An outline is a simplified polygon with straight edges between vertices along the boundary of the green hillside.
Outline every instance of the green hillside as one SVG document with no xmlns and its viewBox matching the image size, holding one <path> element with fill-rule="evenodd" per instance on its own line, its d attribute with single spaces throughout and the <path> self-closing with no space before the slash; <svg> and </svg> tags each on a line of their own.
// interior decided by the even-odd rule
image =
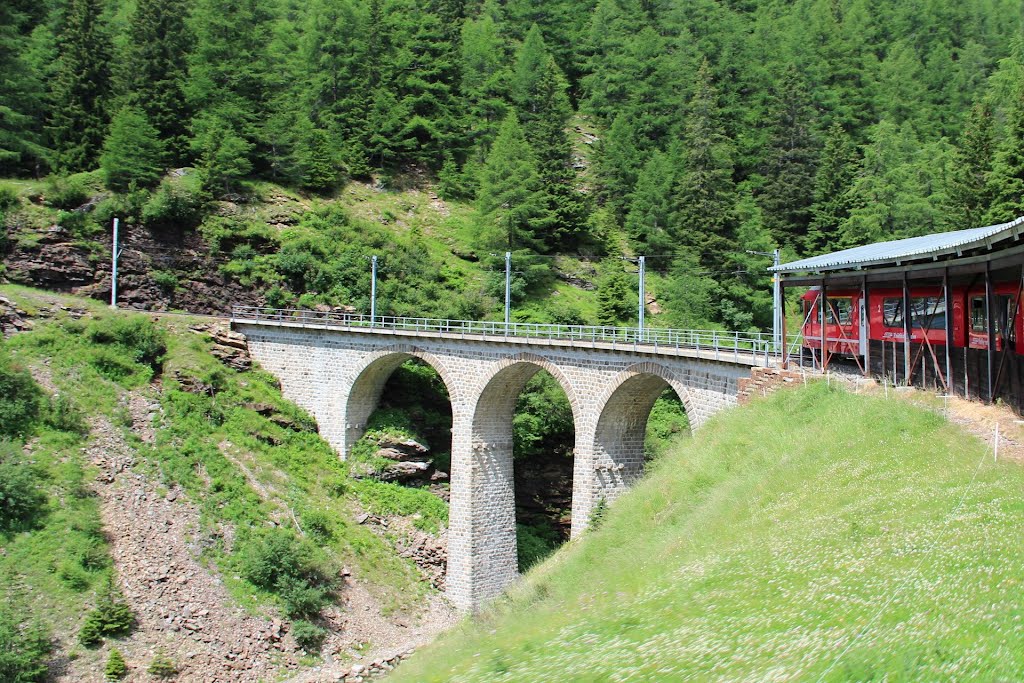
<svg viewBox="0 0 1024 683">
<path fill-rule="evenodd" d="M 527 576 L 506 600 L 447 635 L 395 672 L 393 681 L 657 681 L 710 680 L 863 681 L 1020 680 L 1024 674 L 1020 596 L 1024 562 L 1019 550 L 1024 521 L 1024 470 L 1018 462 L 993 462 L 992 452 L 938 415 L 895 400 L 852 394 L 820 383 L 774 396 L 715 418 L 694 440 L 660 462 L 654 472 L 610 509 L 599 528 L 562 550 Z"/>
</svg>

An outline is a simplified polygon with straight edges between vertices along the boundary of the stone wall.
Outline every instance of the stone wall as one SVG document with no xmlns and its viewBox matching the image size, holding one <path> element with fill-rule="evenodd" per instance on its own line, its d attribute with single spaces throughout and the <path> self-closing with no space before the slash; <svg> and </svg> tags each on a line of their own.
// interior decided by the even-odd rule
<svg viewBox="0 0 1024 683">
<path fill-rule="evenodd" d="M 683 401 L 692 428 L 697 429 L 715 412 L 737 403 L 741 382 L 750 372 L 749 364 L 708 360 L 668 351 L 662 354 L 577 346 L 558 341 L 465 339 L 367 330 L 355 332 L 301 326 L 294 323 L 235 323 L 235 328 L 246 335 L 252 357 L 280 380 L 284 395 L 310 411 L 319 422 L 321 433 L 343 457 L 363 432 L 390 374 L 404 361 L 415 356 L 435 368 L 447 386 L 452 405 L 453 426 L 447 593 L 458 608 L 473 609 L 499 594 L 517 577 L 511 419 L 516 399 L 531 376 L 543 368 L 562 386 L 572 407 L 576 432 L 571 535 L 582 533 L 598 500 L 610 502 L 642 474 L 644 433 L 651 406 L 665 388 L 671 386 Z"/>
</svg>

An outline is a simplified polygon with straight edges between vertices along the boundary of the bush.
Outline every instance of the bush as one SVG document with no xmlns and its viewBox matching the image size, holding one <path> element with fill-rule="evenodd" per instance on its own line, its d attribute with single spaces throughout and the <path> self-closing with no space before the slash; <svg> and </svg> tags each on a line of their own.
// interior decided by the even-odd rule
<svg viewBox="0 0 1024 683">
<path fill-rule="evenodd" d="M 119 346 L 129 353 L 132 361 L 150 366 L 157 372 L 160 368 L 167 349 L 165 333 L 144 316 L 114 316 L 96 320 L 87 327 L 87 334 L 91 342 L 102 344 Z"/>
<path fill-rule="evenodd" d="M 302 524 L 307 534 L 320 543 L 325 543 L 333 538 L 333 530 L 330 517 L 328 514 L 320 510 L 312 510 L 302 514 Z"/>
<path fill-rule="evenodd" d="M 158 229 L 176 228 L 182 230 L 196 228 L 202 217 L 203 201 L 199 194 L 170 182 L 164 182 L 153 194 L 143 208 L 141 214 L 142 221 L 148 227 Z"/>
<path fill-rule="evenodd" d="M 326 630 L 317 625 L 305 620 L 295 620 L 292 625 L 292 634 L 299 646 L 308 653 L 314 653 L 319 651 L 327 634 Z"/>
<path fill-rule="evenodd" d="M 72 398 L 59 394 L 50 399 L 45 418 L 46 424 L 57 430 L 85 437 L 89 431 L 89 427 L 82 412 Z"/>
<path fill-rule="evenodd" d="M 524 572 L 547 557 L 554 549 L 557 540 L 548 537 L 552 534 L 546 534 L 543 529 L 518 523 L 516 527 L 517 543 L 517 558 L 520 572 Z"/>
<path fill-rule="evenodd" d="M 17 205 L 19 201 L 18 191 L 12 186 L 5 184 L 0 184 L 0 212 L 3 212 Z"/>
<path fill-rule="evenodd" d="M 116 350 L 108 348 L 98 348 L 91 351 L 87 356 L 89 364 L 102 376 L 112 381 L 121 383 L 128 378 L 138 373 L 140 369 L 138 365 L 134 363 Z"/>
<path fill-rule="evenodd" d="M 261 533 L 242 545 L 238 555 L 239 570 L 243 578 L 259 588 L 278 595 L 281 599 L 286 614 L 291 618 L 315 616 L 327 602 L 332 586 L 325 572 L 312 560 L 317 554 L 316 548 L 308 542 L 300 540 L 290 531 L 278 527 Z"/>
<path fill-rule="evenodd" d="M 40 489 L 40 477 L 31 465 L 21 462 L 19 448 L 10 442 L 0 442 L 0 531 L 10 531 L 27 527 L 47 501 L 47 497 Z"/>
<path fill-rule="evenodd" d="M 9 363 L 4 356 L 0 355 L 0 438 L 8 438 L 25 437 L 33 431 L 38 421 L 44 405 L 44 395 L 29 373 Z"/>
<path fill-rule="evenodd" d="M 41 624 L 34 622 L 27 623 L 25 615 L 8 601 L 0 601 L 0 681 L 32 683 L 45 680 L 47 672 L 46 662 L 52 646 L 49 634 Z"/>
<path fill-rule="evenodd" d="M 111 578 L 98 599 L 96 608 L 87 615 L 79 634 L 79 642 L 87 647 L 92 647 L 101 643 L 104 637 L 116 637 L 128 635 L 133 629 L 135 622 L 134 616 L 129 607 L 115 587 Z"/>
<path fill-rule="evenodd" d="M 153 270 L 150 274 L 154 282 L 164 295 L 170 295 L 178 289 L 179 285 L 178 277 L 173 271 L 165 270 Z"/>
<path fill-rule="evenodd" d="M 154 657 L 147 669 L 148 673 L 159 678 L 169 678 L 175 676 L 178 672 L 176 666 L 170 658 L 161 649 Z"/>
<path fill-rule="evenodd" d="M 110 654 L 107 661 L 105 669 L 105 676 L 108 681 L 113 681 L 122 679 L 127 675 L 128 671 L 126 663 L 122 654 L 116 648 L 111 650 Z"/>
<path fill-rule="evenodd" d="M 90 193 L 80 178 L 70 178 L 50 177 L 47 182 L 44 194 L 46 204 L 59 209 L 70 210 L 80 207 L 90 199 Z"/>
</svg>

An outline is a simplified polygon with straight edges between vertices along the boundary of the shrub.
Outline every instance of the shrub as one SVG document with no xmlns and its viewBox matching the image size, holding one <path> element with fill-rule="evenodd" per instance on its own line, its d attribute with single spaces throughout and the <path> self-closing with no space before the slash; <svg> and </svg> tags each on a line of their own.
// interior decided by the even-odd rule
<svg viewBox="0 0 1024 683">
<path fill-rule="evenodd" d="M 310 584 L 307 578 L 290 577 L 283 577 L 278 581 L 277 590 L 284 604 L 285 612 L 289 618 L 311 617 L 317 615 L 328 602 L 328 591 L 323 587 Z"/>
<path fill-rule="evenodd" d="M 40 477 L 31 465 L 21 462 L 18 447 L 10 442 L 0 442 L 0 531 L 8 531 L 26 527 L 46 503 L 47 497 L 40 489 Z"/>
<path fill-rule="evenodd" d="M 6 184 L 0 184 L 0 212 L 3 212 L 17 205 L 19 200 L 16 188 Z"/>
<path fill-rule="evenodd" d="M 70 178 L 50 177 L 47 182 L 44 194 L 45 200 L 48 205 L 55 208 L 68 210 L 78 208 L 87 202 L 90 196 L 89 192 L 80 178 Z"/>
<path fill-rule="evenodd" d="M 178 673 L 177 668 L 173 661 L 161 649 L 154 657 L 147 669 L 148 673 L 159 678 L 169 678 L 174 676 Z"/>
<path fill-rule="evenodd" d="M 163 270 L 153 270 L 150 274 L 154 282 L 164 295 L 170 295 L 179 288 L 179 281 L 177 276 L 173 271 Z"/>
<path fill-rule="evenodd" d="M 167 348 L 165 333 L 144 316 L 114 316 L 95 320 L 87 328 L 87 336 L 94 343 L 119 346 L 129 353 L 132 361 L 150 366 L 155 370 L 160 370 Z"/>
<path fill-rule="evenodd" d="M 292 634 L 299 646 L 308 653 L 314 653 L 319 651 L 327 634 L 326 630 L 317 625 L 305 620 L 295 620 L 292 625 Z"/>
<path fill-rule="evenodd" d="M 127 675 L 128 671 L 126 663 L 122 654 L 116 648 L 111 650 L 105 668 L 105 676 L 108 681 L 113 681 L 122 679 Z"/>
<path fill-rule="evenodd" d="M 98 599 L 96 608 L 87 615 L 79 634 L 79 642 L 89 648 L 98 645 L 104 637 L 116 637 L 128 635 L 134 627 L 135 620 L 130 608 L 115 587 L 111 578 Z"/>
<path fill-rule="evenodd" d="M 91 351 L 88 355 L 88 362 L 100 375 L 114 382 L 122 382 L 137 373 L 140 369 L 137 365 L 116 350 L 108 348 L 98 348 Z"/>
<path fill-rule="evenodd" d="M 48 632 L 40 623 L 28 622 L 22 611 L 5 600 L 0 602 L 0 680 L 5 681 L 32 683 L 45 680 L 47 671 L 46 661 L 51 649 L 51 640 Z"/>
<path fill-rule="evenodd" d="M 89 427 L 82 412 L 74 401 L 68 396 L 59 394 L 50 399 L 44 420 L 51 428 L 85 437 L 89 431 Z"/>
<path fill-rule="evenodd" d="M 520 572 L 524 572 L 547 557 L 553 550 L 556 544 L 555 539 L 549 538 L 550 534 L 545 534 L 543 529 L 521 524 L 517 524 L 517 558 Z"/>
<path fill-rule="evenodd" d="M 319 567 L 312 558 L 317 557 L 317 549 L 310 543 L 299 539 L 290 531 L 278 527 L 264 532 L 250 539 L 242 545 L 238 555 L 241 576 L 254 585 L 280 597 L 286 614 L 292 618 L 314 616 L 327 603 L 332 586 L 326 572 Z"/>
<path fill-rule="evenodd" d="M 302 523 L 306 533 L 319 542 L 324 543 L 330 540 L 333 536 L 333 529 L 329 515 L 320 510 L 312 510 L 302 514 Z"/>
<path fill-rule="evenodd" d="M 34 381 L 29 373 L 10 364 L 4 356 L 0 355 L 0 438 L 26 437 L 34 429 L 44 405 L 42 391 Z"/>
<path fill-rule="evenodd" d="M 170 182 L 164 182 L 152 195 L 143 208 L 141 214 L 142 221 L 147 227 L 159 229 L 163 228 L 192 229 L 199 223 L 202 217 L 203 201 L 199 194 Z"/>
</svg>

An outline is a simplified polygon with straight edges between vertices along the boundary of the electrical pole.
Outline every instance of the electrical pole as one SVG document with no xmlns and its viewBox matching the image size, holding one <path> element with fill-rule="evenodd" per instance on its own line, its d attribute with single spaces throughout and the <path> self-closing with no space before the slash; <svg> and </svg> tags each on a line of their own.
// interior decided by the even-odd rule
<svg viewBox="0 0 1024 683">
<path fill-rule="evenodd" d="M 378 257 L 374 254 L 371 258 L 372 267 L 371 280 L 371 327 L 375 327 L 376 309 L 376 291 L 377 269 L 377 265 Z"/>
<path fill-rule="evenodd" d="M 117 293 L 118 259 L 121 253 L 118 248 L 119 240 L 119 219 L 115 217 L 113 221 L 112 254 L 112 270 L 111 279 L 112 277 L 110 308 L 117 308 Z"/>
<path fill-rule="evenodd" d="M 638 256 L 639 276 L 638 296 L 639 300 L 638 305 L 638 330 L 639 340 L 643 342 L 644 330 L 645 298 L 645 256 Z"/>
<path fill-rule="evenodd" d="M 781 337 L 782 320 L 781 287 L 780 273 L 773 270 L 773 338 L 776 354 L 786 342 Z M 780 264 L 780 249 L 776 248 L 773 252 L 773 266 L 777 268 Z"/>
<path fill-rule="evenodd" d="M 511 266 L 511 251 L 505 251 L 505 295 L 504 318 L 505 325 L 508 326 L 510 322 L 510 288 Z"/>
</svg>

